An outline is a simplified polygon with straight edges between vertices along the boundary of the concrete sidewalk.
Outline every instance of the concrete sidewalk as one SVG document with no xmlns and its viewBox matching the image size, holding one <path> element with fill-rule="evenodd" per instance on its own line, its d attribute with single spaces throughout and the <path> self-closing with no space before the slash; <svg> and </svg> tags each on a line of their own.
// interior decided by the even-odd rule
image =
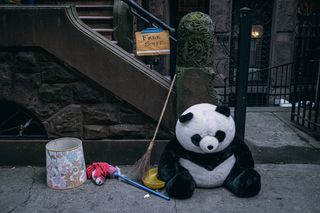
<svg viewBox="0 0 320 213">
<path fill-rule="evenodd" d="M 265 163 L 301 163 L 320 164 L 320 141 L 318 141 L 314 138 L 295 127 L 290 120 L 291 108 L 271 107 L 247 107 L 246 120 L 245 140 L 252 152 L 256 162 Z"/>
<path fill-rule="evenodd" d="M 110 212 L 144 212 L 148 213 L 163 212 L 217 212 L 221 213 L 244 212 L 252 213 L 269 212 L 288 212 L 292 213 L 297 212 L 302 212 L 306 213 L 319 212 L 320 206 L 320 165 L 290 164 L 283 165 L 271 164 L 258 164 L 257 169 L 260 173 L 262 177 L 262 190 L 256 197 L 250 198 L 238 198 L 233 195 L 223 188 L 211 189 L 196 189 L 195 193 L 191 199 L 183 200 L 175 200 L 167 201 L 152 195 L 148 198 L 144 198 L 145 192 L 140 190 L 125 183 L 114 180 L 109 180 L 102 186 L 97 186 L 88 180 L 83 185 L 78 188 L 66 190 L 53 190 L 47 187 L 46 182 L 46 174 L 45 167 L 19 167 L 15 168 L 4 167 L 0 167 L 0 212 L 6 213 L 13 212 L 33 213 L 38 212 L 50 212 L 83 213 L 93 212 L 97 213 Z M 129 167 L 122 167 L 122 170 L 128 171 Z"/>
</svg>

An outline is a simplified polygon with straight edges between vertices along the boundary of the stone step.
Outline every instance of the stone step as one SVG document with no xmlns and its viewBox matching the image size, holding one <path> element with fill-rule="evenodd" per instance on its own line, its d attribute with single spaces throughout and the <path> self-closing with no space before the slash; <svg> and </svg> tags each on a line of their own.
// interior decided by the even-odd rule
<svg viewBox="0 0 320 213">
<path fill-rule="evenodd" d="M 113 39 L 113 35 L 114 29 L 100 28 L 93 28 L 91 29 L 99 33 L 105 37 L 111 40 Z"/>
<path fill-rule="evenodd" d="M 90 27 L 94 29 L 112 29 L 113 27 L 113 16 L 79 16 L 80 19 L 86 24 Z"/>
<path fill-rule="evenodd" d="M 114 1 L 112 0 L 102 0 L 98 1 L 100 0 L 87 1 L 89 0 L 85 1 L 73 0 L 69 0 L 67 1 L 59 2 L 59 4 L 66 4 L 83 5 L 113 5 L 114 3 Z"/>
<path fill-rule="evenodd" d="M 86 9 L 90 8 L 91 9 L 111 9 L 111 10 L 113 9 L 113 5 L 99 4 L 98 5 L 96 4 L 90 5 L 92 4 L 78 4 L 80 5 L 76 5 L 77 10 L 78 9 L 82 9 L 82 8 Z"/>
<path fill-rule="evenodd" d="M 89 16 L 79 16 L 80 19 L 85 20 L 93 20 L 98 21 L 105 20 L 103 21 L 108 20 L 113 20 L 113 16 L 101 16 L 95 15 L 97 16 L 93 16 L 87 15 Z"/>
<path fill-rule="evenodd" d="M 78 11 L 79 16 L 99 16 L 97 15 L 104 16 L 112 16 L 113 14 L 113 5 L 76 5 L 77 13 Z"/>
</svg>

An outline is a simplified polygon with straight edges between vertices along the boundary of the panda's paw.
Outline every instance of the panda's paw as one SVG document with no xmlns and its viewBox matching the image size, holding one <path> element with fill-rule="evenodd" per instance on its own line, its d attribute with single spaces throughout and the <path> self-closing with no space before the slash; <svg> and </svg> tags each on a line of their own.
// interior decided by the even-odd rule
<svg viewBox="0 0 320 213">
<path fill-rule="evenodd" d="M 193 178 L 188 171 L 187 171 L 179 173 L 175 176 L 168 182 L 166 186 L 166 190 L 169 196 L 175 198 L 181 199 L 185 199 L 190 198 L 193 194 L 196 185 L 195 182 Z"/>
<path fill-rule="evenodd" d="M 259 173 L 253 169 L 249 169 L 242 171 L 236 179 L 235 177 L 234 184 L 235 190 L 232 192 L 236 193 L 234 194 L 240 197 L 250 197 L 254 196 L 259 193 L 261 186 L 261 182 Z"/>
</svg>

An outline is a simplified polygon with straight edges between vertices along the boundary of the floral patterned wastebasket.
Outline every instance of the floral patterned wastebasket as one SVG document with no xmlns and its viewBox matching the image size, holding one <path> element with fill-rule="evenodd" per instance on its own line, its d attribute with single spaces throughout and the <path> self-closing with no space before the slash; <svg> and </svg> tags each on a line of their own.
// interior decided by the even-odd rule
<svg viewBox="0 0 320 213">
<path fill-rule="evenodd" d="M 46 158 L 47 180 L 47 184 L 50 188 L 57 189 L 67 189 L 76 187 L 82 185 L 86 180 L 86 172 L 85 163 L 82 145 L 82 140 L 75 138 L 70 138 L 69 137 L 56 139 L 51 141 L 46 144 Z"/>
</svg>

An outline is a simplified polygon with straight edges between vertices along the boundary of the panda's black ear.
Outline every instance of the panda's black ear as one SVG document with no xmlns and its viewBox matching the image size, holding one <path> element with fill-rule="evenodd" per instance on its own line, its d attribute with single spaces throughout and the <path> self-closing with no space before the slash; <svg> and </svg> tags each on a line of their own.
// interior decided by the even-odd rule
<svg viewBox="0 0 320 213">
<path fill-rule="evenodd" d="M 220 113 L 226 116 L 227 117 L 229 117 L 231 113 L 230 114 L 230 109 L 228 107 L 224 106 L 217 106 L 216 110 L 215 111 Z"/>
<path fill-rule="evenodd" d="M 182 123 L 184 123 L 192 119 L 193 117 L 193 113 L 189 112 L 189 113 L 182 115 L 179 117 L 179 121 Z"/>
</svg>

